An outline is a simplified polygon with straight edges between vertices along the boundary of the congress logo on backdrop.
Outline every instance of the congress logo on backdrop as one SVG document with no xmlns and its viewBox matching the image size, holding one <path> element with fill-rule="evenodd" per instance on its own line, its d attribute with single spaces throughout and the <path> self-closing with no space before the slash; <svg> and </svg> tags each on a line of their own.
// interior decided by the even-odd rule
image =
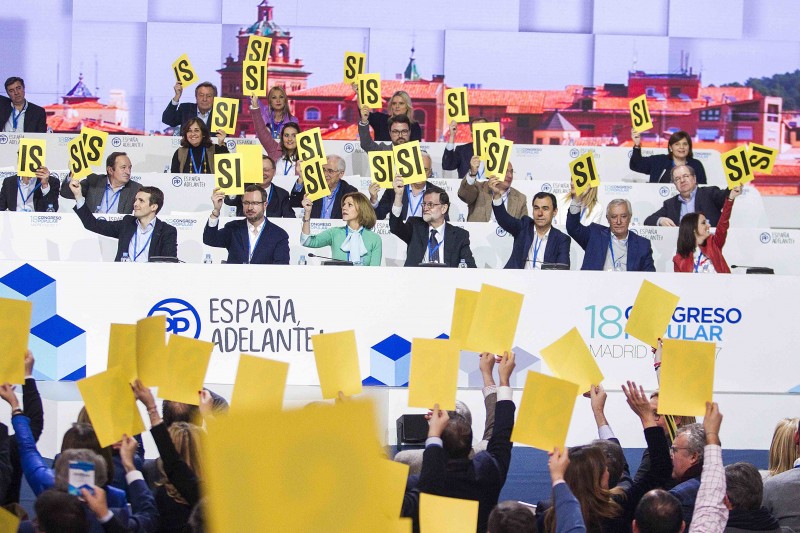
<svg viewBox="0 0 800 533">
<path fill-rule="evenodd" d="M 540 191 L 546 193 L 551 193 L 552 191 L 552 185 L 549 183 L 543 183 L 540 188 Z"/>
<path fill-rule="evenodd" d="M 660 196 L 665 197 L 669 196 L 670 192 L 670 187 L 667 186 L 663 186 L 659 188 L 659 192 Z"/>
<path fill-rule="evenodd" d="M 201 330 L 201 322 L 199 314 L 193 305 L 183 299 L 173 298 L 168 298 L 158 302 L 149 310 L 147 317 L 161 314 L 166 315 L 167 332 L 175 334 L 185 334 L 191 336 L 196 339 L 199 338 Z"/>
<path fill-rule="evenodd" d="M 122 145 L 122 141 L 120 137 L 116 136 L 111 138 L 111 145 L 114 147 L 119 147 Z"/>
<path fill-rule="evenodd" d="M 353 143 L 346 143 L 344 146 L 344 151 L 347 153 L 351 153 L 354 151 L 355 147 Z"/>
<path fill-rule="evenodd" d="M 771 236 L 769 232 L 762 232 L 760 235 L 760 242 L 764 244 L 769 243 L 771 240 Z"/>
<path fill-rule="evenodd" d="M 183 180 L 181 176 L 177 176 L 177 175 L 172 178 L 171 182 L 174 187 L 181 187 L 183 183 Z"/>
</svg>

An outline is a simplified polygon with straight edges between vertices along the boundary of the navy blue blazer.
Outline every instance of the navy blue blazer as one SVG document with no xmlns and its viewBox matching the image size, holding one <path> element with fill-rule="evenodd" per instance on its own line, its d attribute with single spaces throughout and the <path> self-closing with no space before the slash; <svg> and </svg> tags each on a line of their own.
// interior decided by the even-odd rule
<svg viewBox="0 0 800 533">
<path fill-rule="evenodd" d="M 44 195 L 40 187 L 35 190 L 33 194 L 34 211 L 39 212 L 45 212 L 50 204 L 56 212 L 59 207 L 58 203 L 60 182 L 56 176 L 51 174 L 48 179 L 49 189 L 48 194 Z M 8 177 L 3 180 L 0 190 L 0 211 L 16 211 L 17 203 L 20 199 L 18 184 L 17 182 L 18 176 L 14 175 Z"/>
<path fill-rule="evenodd" d="M 173 127 L 182 127 L 191 118 L 197 118 L 197 103 L 181 103 L 177 106 L 173 105 L 171 99 L 162 114 L 162 122 L 167 125 Z M 216 135 L 215 130 L 212 126 L 213 122 L 213 108 L 206 122 L 212 137 Z"/>
<path fill-rule="evenodd" d="M 442 157 L 442 166 L 443 170 L 457 170 L 459 179 L 463 178 L 469 171 L 470 167 L 470 162 L 474 154 L 472 142 L 455 146 L 454 150 L 445 150 Z"/>
<path fill-rule="evenodd" d="M 389 225 L 391 232 L 407 243 L 407 257 L 404 266 L 419 266 L 425 258 L 427 251 L 430 225 L 420 217 L 410 217 L 405 223 L 399 218 L 390 213 Z M 444 256 L 441 261 L 453 269 L 457 267 L 463 258 L 469 268 L 476 268 L 476 264 L 470 248 L 469 232 L 462 228 L 456 227 L 445 221 Z"/>
<path fill-rule="evenodd" d="M 243 219 L 229 222 L 222 229 L 219 225 L 212 227 L 206 224 L 203 235 L 203 243 L 209 246 L 226 248 L 228 252 L 227 263 L 240 264 L 248 264 L 249 246 L 249 241 L 247 221 Z M 288 234 L 278 226 L 265 219 L 265 226 L 253 254 L 251 264 L 289 264 L 290 260 Z"/>
<path fill-rule="evenodd" d="M 375 210 L 376 216 L 378 220 L 383 220 L 391 212 L 395 197 L 395 193 L 393 188 L 385 190 Z M 404 221 L 409 210 L 408 188 L 411 187 L 407 185 L 404 192 L 400 217 Z M 425 193 L 430 191 L 443 192 L 445 191 L 432 183 L 426 183 Z M 419 208 L 415 216 L 422 216 L 422 207 L 420 203 Z M 449 222 L 449 208 L 445 215 L 445 220 Z"/>
<path fill-rule="evenodd" d="M 266 207 L 265 214 L 266 218 L 296 218 L 296 215 L 290 204 L 290 197 L 289 192 L 282 188 L 272 184 L 272 198 L 268 198 L 268 203 Z M 226 195 L 223 202 L 227 205 L 236 207 L 236 216 L 240 217 L 244 216 L 242 201 L 242 195 L 238 195 L 232 199 Z"/>
<path fill-rule="evenodd" d="M 344 196 L 352 192 L 358 192 L 358 189 L 348 183 L 344 180 L 340 180 L 340 186 L 336 194 L 332 208 L 330 219 L 341 219 L 342 215 L 341 208 L 341 203 Z M 291 190 L 290 197 L 290 204 L 293 208 L 302 206 L 302 200 L 305 195 L 304 187 L 299 191 L 296 190 L 296 181 Z M 313 201 L 311 213 L 310 217 L 317 219 L 322 218 L 323 199 L 319 198 Z"/>
<path fill-rule="evenodd" d="M 694 212 L 702 213 L 705 215 L 712 227 L 716 227 L 718 223 L 722 210 L 729 195 L 728 189 L 721 189 L 715 186 L 708 186 L 706 187 L 697 187 L 695 199 Z M 671 219 L 676 226 L 680 224 L 680 210 L 681 204 L 679 198 L 679 194 L 664 201 L 662 207 L 657 211 L 646 218 L 643 225 L 654 226 L 658 225 L 658 218 L 665 217 Z"/>
<path fill-rule="evenodd" d="M 42 107 L 27 101 L 28 108 L 25 112 L 25 117 L 23 123 L 23 131 L 34 133 L 46 133 L 47 129 L 46 116 L 46 112 Z M 0 129 L 2 129 L 8 121 L 11 116 L 11 99 L 0 95 Z"/>
<path fill-rule="evenodd" d="M 567 212 L 566 226 L 569 236 L 577 242 L 585 252 L 581 270 L 603 270 L 611 239 L 610 228 L 594 223 L 589 226 L 583 226 L 580 221 L 580 213 Z M 656 272 L 652 255 L 652 248 L 649 240 L 629 230 L 628 236 L 627 271 L 643 271 Z"/>
<path fill-rule="evenodd" d="M 666 154 L 657 154 L 650 156 L 642 156 L 641 148 L 633 148 L 629 164 L 630 170 L 649 175 L 649 183 L 672 183 L 671 171 L 674 166 L 673 160 Z M 687 158 L 687 164 L 694 170 L 698 184 L 707 184 L 707 179 L 703 165 L 699 160 L 692 158 Z"/>
<path fill-rule="evenodd" d="M 503 204 L 497 205 L 493 204 L 492 208 L 498 225 L 514 237 L 514 241 L 511 255 L 504 269 L 524 269 L 534 238 L 535 226 L 532 217 L 524 216 L 520 219 L 513 217 L 508 213 Z M 551 227 L 542 259 L 545 263 L 557 263 L 570 265 L 570 238 L 558 229 Z"/>
</svg>

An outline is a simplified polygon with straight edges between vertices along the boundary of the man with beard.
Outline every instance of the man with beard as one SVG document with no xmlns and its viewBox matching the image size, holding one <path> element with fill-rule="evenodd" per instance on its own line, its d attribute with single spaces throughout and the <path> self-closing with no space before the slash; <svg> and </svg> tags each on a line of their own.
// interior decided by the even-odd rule
<svg viewBox="0 0 800 533">
<path fill-rule="evenodd" d="M 368 121 L 370 110 L 367 106 L 363 106 L 361 110 L 361 115 L 358 130 L 361 148 L 366 152 L 375 151 L 391 151 L 394 146 L 400 145 L 409 142 L 411 133 L 411 123 L 409 117 L 403 114 L 390 117 L 388 121 L 390 139 L 392 143 L 375 142 L 371 135 Z"/>
</svg>

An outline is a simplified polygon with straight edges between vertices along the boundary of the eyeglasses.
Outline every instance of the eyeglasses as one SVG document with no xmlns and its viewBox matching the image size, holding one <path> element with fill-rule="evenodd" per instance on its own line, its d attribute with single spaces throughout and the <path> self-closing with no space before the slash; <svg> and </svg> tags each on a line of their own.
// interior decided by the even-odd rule
<svg viewBox="0 0 800 533">
<path fill-rule="evenodd" d="M 328 174 L 329 174 L 339 173 L 343 171 L 336 169 L 327 168 L 323 167 L 323 173 L 327 175 Z"/>
<path fill-rule="evenodd" d="M 431 209 L 436 206 L 440 206 L 444 204 L 439 203 L 435 203 L 427 202 L 428 203 L 423 202 L 421 205 L 423 206 L 423 208 Z"/>
<path fill-rule="evenodd" d="M 266 203 L 266 202 L 247 201 L 243 201 L 242 204 L 245 207 L 253 207 Z"/>
<path fill-rule="evenodd" d="M 674 455 L 680 450 L 687 450 L 688 452 L 689 448 L 687 447 L 677 447 L 673 445 L 674 446 L 670 446 L 670 455 Z"/>
<path fill-rule="evenodd" d="M 390 130 L 390 134 L 393 134 L 399 136 L 405 136 L 409 135 L 410 131 L 411 130 L 406 129 L 404 130 L 400 130 L 392 129 L 394 130 Z"/>
</svg>

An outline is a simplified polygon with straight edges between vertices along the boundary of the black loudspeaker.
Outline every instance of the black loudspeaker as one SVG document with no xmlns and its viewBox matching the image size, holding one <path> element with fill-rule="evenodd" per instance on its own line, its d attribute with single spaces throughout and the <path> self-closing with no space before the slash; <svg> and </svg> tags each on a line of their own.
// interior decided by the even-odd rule
<svg viewBox="0 0 800 533">
<path fill-rule="evenodd" d="M 423 414 L 415 414 L 413 415 L 402 415 L 396 420 L 397 436 L 397 446 L 398 450 L 416 448 L 423 448 L 428 435 L 428 422 Z"/>
</svg>

